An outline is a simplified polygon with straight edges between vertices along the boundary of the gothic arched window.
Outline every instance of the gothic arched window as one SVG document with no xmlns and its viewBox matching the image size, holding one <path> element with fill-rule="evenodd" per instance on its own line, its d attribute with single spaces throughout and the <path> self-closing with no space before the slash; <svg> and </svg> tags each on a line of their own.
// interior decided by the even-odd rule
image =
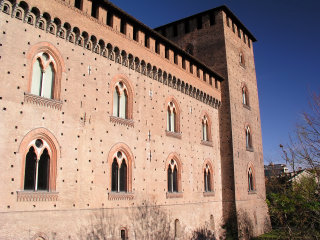
<svg viewBox="0 0 320 240">
<path fill-rule="evenodd" d="M 24 190 L 43 191 L 49 191 L 50 171 L 50 163 L 51 159 L 52 151 L 48 143 L 44 140 L 41 139 L 37 139 L 32 141 L 29 145 L 29 149 L 25 157 L 25 161 L 24 184 Z"/>
<path fill-rule="evenodd" d="M 128 91 L 126 85 L 121 81 L 115 85 L 113 96 L 113 116 L 116 117 L 127 119 L 128 119 Z"/>
<path fill-rule="evenodd" d="M 209 127 L 208 120 L 206 116 L 204 116 L 202 120 L 202 140 L 205 141 L 209 141 Z"/>
<path fill-rule="evenodd" d="M 169 164 L 168 167 L 167 173 L 168 175 L 168 192 L 178 192 L 178 187 L 179 183 L 178 174 L 178 165 L 176 161 L 172 159 Z"/>
<path fill-rule="evenodd" d="M 243 105 L 249 106 L 249 104 L 248 91 L 246 86 L 245 85 L 242 89 L 242 99 Z"/>
<path fill-rule="evenodd" d="M 124 152 L 120 151 L 119 151 L 114 155 L 111 172 L 112 176 L 111 190 L 114 192 L 128 192 L 128 165 L 128 161 L 127 157 Z"/>
<path fill-rule="evenodd" d="M 53 90 L 55 78 L 55 62 L 52 56 L 46 53 L 42 52 L 41 52 L 37 54 L 35 62 L 33 63 L 32 74 L 31 90 L 31 94 L 51 99 L 52 97 L 53 99 Z"/>
<path fill-rule="evenodd" d="M 179 133 L 180 129 L 179 124 L 179 114 L 180 116 L 179 110 L 174 100 L 172 100 L 168 102 L 166 112 L 167 110 L 167 130 L 168 132 L 172 132 Z"/>
<path fill-rule="evenodd" d="M 212 180 L 211 181 L 212 176 L 211 175 L 211 171 L 207 163 L 206 166 L 204 170 L 204 191 L 207 192 L 211 192 L 212 190 L 211 182 Z"/>
<path fill-rule="evenodd" d="M 252 137 L 251 133 L 250 128 L 248 125 L 245 130 L 246 142 L 246 148 L 248 149 L 252 149 Z"/>
<path fill-rule="evenodd" d="M 249 167 L 248 172 L 248 191 L 250 192 L 255 191 L 254 177 L 254 173 L 253 172 L 252 167 Z"/>
</svg>

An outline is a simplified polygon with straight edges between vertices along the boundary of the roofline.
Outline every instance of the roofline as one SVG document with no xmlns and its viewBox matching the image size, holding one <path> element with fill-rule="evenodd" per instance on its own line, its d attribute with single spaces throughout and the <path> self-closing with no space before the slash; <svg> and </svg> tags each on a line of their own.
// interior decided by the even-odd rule
<svg viewBox="0 0 320 240">
<path fill-rule="evenodd" d="M 217 72 L 196 58 L 185 51 L 173 42 L 162 35 L 153 29 L 144 24 L 115 5 L 108 0 L 102 0 L 102 4 L 108 7 L 109 7 L 121 16 L 121 15 L 125 17 L 128 21 L 134 23 L 132 24 L 139 25 L 137 26 L 141 29 L 147 30 L 145 31 L 156 39 L 154 40 L 160 40 L 164 43 L 166 43 L 168 47 L 170 47 L 177 52 L 178 52 L 182 55 L 180 56 L 186 56 L 188 60 L 189 58 L 191 63 L 197 63 L 205 72 L 213 75 L 217 80 L 221 81 L 225 80 L 224 79 L 221 74 Z"/>
<path fill-rule="evenodd" d="M 155 28 L 155 30 L 159 30 L 170 25 L 175 24 L 186 21 L 186 20 L 197 17 L 203 15 L 213 12 L 220 11 L 224 11 L 233 21 L 234 22 L 241 27 L 242 30 L 251 38 L 252 42 L 256 42 L 257 40 L 254 36 L 245 26 L 238 18 L 226 5 L 224 5 L 204 11 L 197 14 L 192 15 L 188 17 L 163 25 Z"/>
</svg>

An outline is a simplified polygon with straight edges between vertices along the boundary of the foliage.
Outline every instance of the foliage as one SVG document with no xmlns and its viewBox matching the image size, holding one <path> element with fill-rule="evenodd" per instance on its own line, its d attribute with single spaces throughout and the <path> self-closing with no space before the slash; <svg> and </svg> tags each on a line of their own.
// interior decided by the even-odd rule
<svg viewBox="0 0 320 240">
<path fill-rule="evenodd" d="M 269 207 L 269 211 L 273 228 L 281 228 L 286 238 L 282 239 L 294 239 L 295 236 L 299 236 L 303 239 L 308 239 L 311 237 L 320 236 L 320 201 L 317 183 L 313 177 L 307 177 L 301 178 L 299 182 L 293 182 L 287 180 L 285 184 L 283 184 L 283 178 L 287 179 L 287 177 L 275 178 L 270 181 L 267 186 L 271 184 L 273 187 L 267 187 L 267 202 Z"/>
<path fill-rule="evenodd" d="M 200 228 L 199 228 L 195 230 L 192 234 L 191 240 L 216 240 L 216 239 L 213 232 L 210 230 L 204 227 Z"/>
<path fill-rule="evenodd" d="M 310 104 L 310 111 L 302 113 L 302 121 L 298 124 L 294 133 L 290 138 L 290 142 L 285 148 L 282 144 L 281 146 L 283 153 L 283 157 L 295 172 L 298 165 L 299 167 L 311 169 L 317 180 L 318 186 L 320 183 L 320 94 L 313 94 L 311 103 Z"/>
<path fill-rule="evenodd" d="M 320 105 L 320 94 L 313 94 L 310 106 L 310 111 L 302 114 L 302 121 L 298 124 L 294 133 L 290 139 L 290 143 L 286 146 L 280 145 L 286 163 L 290 165 L 294 174 L 287 174 L 277 177 L 272 177 L 268 180 L 266 185 L 267 195 L 267 201 L 273 229 L 281 229 L 281 239 L 320 239 L 320 197 L 319 193 L 320 189 L 320 170 Z M 301 170 L 297 171 L 297 167 L 307 168 L 303 178 Z"/>
</svg>

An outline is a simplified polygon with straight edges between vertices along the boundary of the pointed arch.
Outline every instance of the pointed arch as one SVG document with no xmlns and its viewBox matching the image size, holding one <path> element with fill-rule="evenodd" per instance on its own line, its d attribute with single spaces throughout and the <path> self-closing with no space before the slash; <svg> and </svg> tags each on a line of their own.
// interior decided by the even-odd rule
<svg viewBox="0 0 320 240">
<path fill-rule="evenodd" d="M 107 158 L 110 179 L 108 180 L 109 185 L 108 189 L 113 192 L 127 192 L 132 193 L 132 169 L 134 165 L 134 157 L 129 147 L 124 143 L 116 143 L 110 150 L 108 156 L 108 160 Z"/>
<path fill-rule="evenodd" d="M 167 181 L 168 185 L 167 187 L 168 193 L 177 192 L 182 192 L 182 182 L 181 178 L 182 172 L 182 164 L 180 159 L 177 153 L 170 153 L 166 161 L 165 169 L 167 177 Z"/>
<path fill-rule="evenodd" d="M 111 88 L 113 93 L 112 106 L 112 112 L 114 117 L 117 117 L 125 119 L 133 119 L 133 98 L 134 94 L 132 85 L 130 80 L 126 76 L 122 74 L 117 74 L 119 75 L 114 76 L 112 80 L 110 86 L 110 90 Z M 118 94 L 118 96 L 114 95 Z M 118 109 L 118 111 L 115 110 Z"/>
<path fill-rule="evenodd" d="M 214 192 L 214 168 L 212 163 L 210 159 L 206 159 L 203 164 L 202 169 L 204 179 L 203 184 L 204 187 L 203 188 L 205 193 L 208 192 Z"/>
<path fill-rule="evenodd" d="M 22 168 L 20 185 L 21 190 L 32 190 L 29 188 L 33 188 L 33 190 L 45 190 L 53 192 L 56 190 L 56 184 L 57 162 L 60 157 L 60 147 L 56 139 L 52 133 L 48 130 L 44 128 L 38 128 L 31 131 L 25 135 L 20 144 L 19 149 L 19 153 L 22 159 L 21 162 L 21 170 Z M 39 181 L 37 186 L 36 177 L 41 178 L 41 183 Z M 34 164 L 38 164 L 38 168 L 35 168 Z M 42 145 L 38 144 L 38 142 L 42 142 Z M 32 180 L 32 176 L 35 178 Z M 39 182 L 41 187 L 39 188 Z M 40 170 L 40 172 L 35 172 Z M 31 173 L 29 171 L 30 169 Z"/>
<path fill-rule="evenodd" d="M 171 132 L 180 133 L 180 123 L 181 109 L 179 105 L 177 100 L 172 96 L 170 96 L 166 99 L 165 104 L 165 111 L 167 114 L 167 132 Z"/>
<path fill-rule="evenodd" d="M 246 170 L 247 175 L 248 187 L 248 192 L 255 192 L 256 190 L 256 183 L 255 170 L 254 166 L 252 162 L 249 162 L 247 166 L 247 172 Z"/>
<path fill-rule="evenodd" d="M 62 72 L 65 72 L 65 66 L 63 58 L 61 54 L 58 49 L 51 44 L 47 42 L 41 42 L 32 46 L 29 50 L 26 56 L 27 56 L 29 69 L 28 83 L 28 87 L 27 92 L 33 94 L 37 93 L 35 89 L 39 88 L 38 89 L 39 96 L 51 99 L 60 100 L 60 99 Z M 40 90 L 42 89 L 41 80 L 45 85 L 42 94 Z M 36 78 L 33 78 L 36 74 L 40 75 Z"/>
<path fill-rule="evenodd" d="M 250 151 L 254 150 L 253 149 L 252 140 L 252 130 L 249 125 L 250 124 L 246 124 L 244 131 L 245 129 L 245 137 L 246 149 Z"/>
<path fill-rule="evenodd" d="M 202 142 L 211 142 L 212 144 L 212 122 L 207 111 L 202 111 L 201 114 L 200 119 L 202 127 Z"/>
</svg>

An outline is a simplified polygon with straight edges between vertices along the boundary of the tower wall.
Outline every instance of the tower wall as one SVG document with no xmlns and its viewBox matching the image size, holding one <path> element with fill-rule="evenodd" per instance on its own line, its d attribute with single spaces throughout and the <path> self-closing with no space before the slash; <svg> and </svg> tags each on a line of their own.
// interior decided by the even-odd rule
<svg viewBox="0 0 320 240">
<path fill-rule="evenodd" d="M 265 200 L 265 188 L 260 114 L 257 84 L 251 35 L 235 17 L 229 14 L 229 10 L 217 9 L 183 19 L 156 29 L 187 51 L 192 46 L 194 56 L 202 61 L 208 66 L 222 74 L 225 80 L 221 84 L 221 93 L 222 103 L 219 113 L 220 139 L 221 153 L 222 194 L 224 210 L 224 215 L 226 222 L 234 208 L 237 213 L 239 236 L 246 236 L 246 228 L 254 235 L 261 234 L 269 229 L 269 219 L 267 207 Z M 254 191 L 248 191 L 248 167 L 254 168 Z M 245 129 L 249 125 L 252 135 L 252 147 L 246 148 L 246 136 Z M 246 85 L 249 105 L 243 104 L 242 89 Z M 185 31 L 187 21 L 190 25 L 190 33 Z M 178 33 L 174 35 L 172 31 L 177 25 Z M 199 18 L 202 22 L 202 26 L 198 27 Z M 214 17 L 214 21 L 210 21 L 210 15 Z M 242 62 L 240 62 L 240 53 L 242 57 Z"/>
</svg>

